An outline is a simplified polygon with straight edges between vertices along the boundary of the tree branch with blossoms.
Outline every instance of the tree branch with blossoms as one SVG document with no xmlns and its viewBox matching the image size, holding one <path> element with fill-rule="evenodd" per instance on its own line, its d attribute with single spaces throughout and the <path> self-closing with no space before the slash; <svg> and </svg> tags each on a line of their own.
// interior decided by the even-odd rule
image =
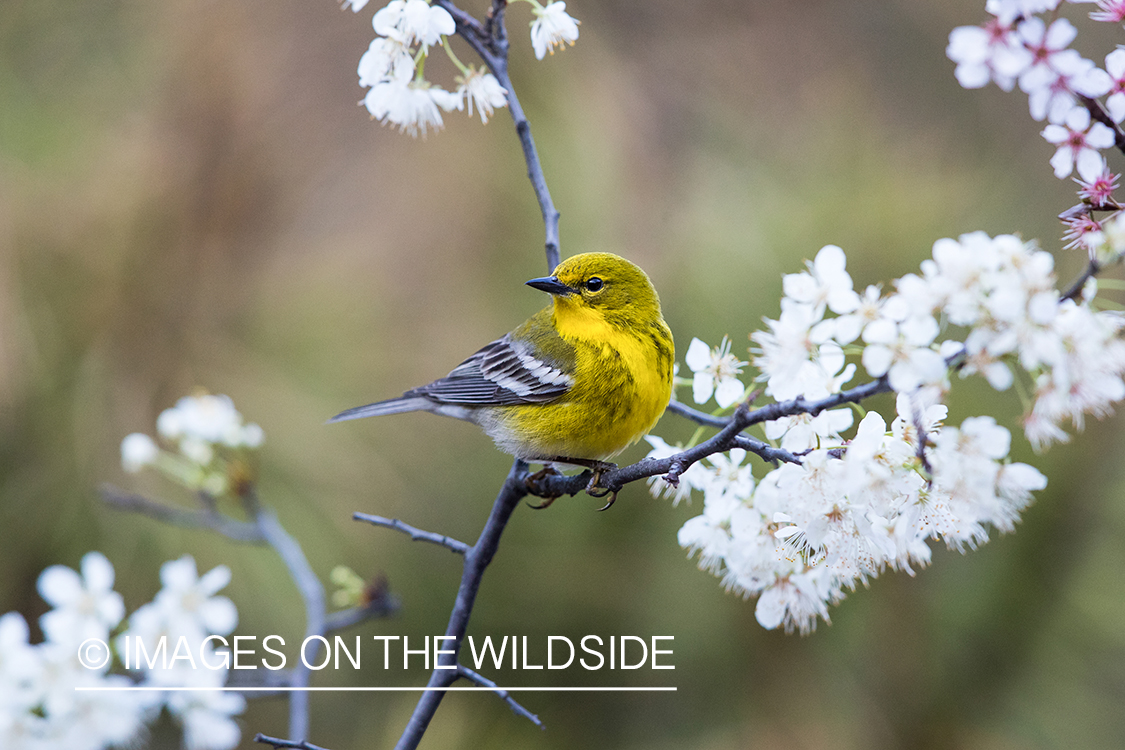
<svg viewBox="0 0 1125 750">
<path fill-rule="evenodd" d="M 667 409 L 701 427 L 684 446 L 649 435 L 649 456 L 631 465 L 570 476 L 532 471 L 515 460 L 473 545 L 392 519 L 356 513 L 355 518 L 447 549 L 462 557 L 461 579 L 445 632 L 453 648 L 442 653 L 396 747 L 417 748 L 451 684 L 462 678 L 491 690 L 516 713 L 541 726 L 539 719 L 494 682 L 457 661 L 482 581 L 515 508 L 525 497 L 616 493 L 640 479 L 674 504 L 702 496 L 702 509 L 679 530 L 677 541 L 728 589 L 756 600 L 755 615 L 762 627 L 810 632 L 855 587 L 889 570 L 911 573 L 931 560 L 931 541 L 965 552 L 1012 528 L 1047 478 L 1031 465 L 1010 460 L 1011 431 L 986 414 L 945 425 L 956 380 L 980 375 L 995 391 L 1016 391 L 1024 401 L 1022 432 L 1037 452 L 1070 438 L 1089 416 L 1104 417 L 1125 397 L 1125 316 L 1098 308 L 1097 277 L 1125 256 L 1125 218 L 1115 193 L 1121 180 L 1102 152 L 1125 147 L 1125 51 L 1109 52 L 1103 69 L 1070 48 L 1078 29 L 1060 14 L 1062 0 L 988 0 L 984 25 L 953 30 L 947 50 L 963 87 L 1020 88 L 1054 153 L 1049 164 L 1058 179 L 1078 174 L 1080 204 L 1061 213 L 1066 246 L 1086 251 L 1087 267 L 1077 282 L 1060 292 L 1051 255 L 1017 236 L 970 233 L 937 241 L 918 271 L 883 285 L 854 288 L 843 249 L 826 245 L 801 271 L 784 276 L 779 314 L 749 336 L 748 359 L 742 362 L 728 338 L 715 347 L 693 338 L 684 358 L 695 408 L 675 399 Z M 485 124 L 498 107 L 508 106 L 543 220 L 548 269 L 559 260 L 559 223 L 528 122 L 508 75 L 507 1 L 492 0 L 489 16 L 479 21 L 447 0 L 393 0 L 372 17 L 376 35 L 357 70 L 371 117 L 416 137 L 443 128 L 442 112 L 476 110 Z M 0 665 L 0 686 L 17 679 L 18 721 L 37 731 L 80 724 L 80 715 L 122 717 L 85 744 L 101 748 L 126 743 L 140 732 L 147 715 L 140 702 L 90 702 L 56 713 L 51 688 L 33 677 L 64 669 L 78 638 L 151 634 L 189 626 L 194 636 L 230 634 L 237 620 L 233 603 L 218 595 L 231 576 L 224 566 L 199 576 L 190 557 L 164 564 L 161 593 L 126 620 L 108 561 L 93 552 L 82 560 L 82 574 L 55 565 L 41 575 L 39 589 L 52 609 L 41 621 L 45 643 L 29 645 L 27 623 L 13 612 L 0 617 L 0 652 L 30 667 L 15 679 Z M 262 433 L 221 400 L 205 402 L 225 417 L 193 424 L 187 406 L 163 413 L 156 429 L 171 450 L 138 433 L 122 442 L 122 461 L 129 472 L 151 467 L 193 491 L 199 508 L 179 508 L 111 488 L 102 490 L 106 503 L 172 524 L 212 530 L 234 540 L 270 544 L 284 562 L 305 604 L 306 635 L 318 635 L 395 609 L 386 586 L 339 569 L 331 576 L 353 608 L 328 616 L 322 587 L 299 546 L 255 496 L 255 455 Z M 162 696 L 163 706 L 182 722 L 188 747 L 231 748 L 238 742 L 242 696 L 217 690 Z M 531 42 L 537 59 L 578 39 L 578 24 L 562 3 L 524 0 L 532 7 Z M 275 747 L 315 749 L 308 741 L 308 695 L 297 689 L 290 704 L 290 738 L 255 737 Z M 457 72 L 453 91 L 431 83 L 425 69 L 430 52 L 440 47 Z M 1125 23 L 1125 1 L 1100 0 L 1092 20 Z M 461 36 L 484 65 L 464 65 L 449 46 L 451 35 Z M 153 687 L 172 686 L 183 676 L 149 669 L 140 678 Z M 894 393 L 894 415 L 863 409 L 875 395 Z M 82 675 L 98 685 L 136 684 L 132 678 L 103 672 Z M 308 669 L 285 675 L 286 686 L 307 687 Z M 230 499 L 247 521 L 221 510 Z M 344 0 L 357 13 L 368 0 Z M 219 688 L 226 672 L 201 687 Z M 212 736 L 196 736 L 204 720 Z"/>
<path fill-rule="evenodd" d="M 172 449 L 164 450 L 149 436 L 140 432 L 129 435 L 122 442 L 122 463 L 127 472 L 136 473 L 147 467 L 192 490 L 201 507 L 196 511 L 154 501 L 107 485 L 101 488 L 102 499 L 114 509 L 139 513 L 171 525 L 212 530 L 234 541 L 269 545 L 282 561 L 305 606 L 305 640 L 317 639 L 335 630 L 393 613 L 397 607 L 384 582 L 366 592 L 368 596 L 349 597 L 360 604 L 328 616 L 324 589 L 297 540 L 285 530 L 273 512 L 259 503 L 256 488 L 256 454 L 265 436 L 257 424 L 245 424 L 228 397 L 205 394 L 182 398 L 175 407 L 162 412 L 157 422 L 157 433 Z M 289 691 L 289 735 L 303 741 L 309 733 L 309 683 L 312 669 L 304 659 L 281 680 L 272 680 L 269 686 L 295 688 Z M 237 520 L 219 510 L 221 499 L 236 501 L 249 520 Z"/>
<path fill-rule="evenodd" d="M 855 292 L 841 248 L 824 247 L 803 273 L 786 275 L 780 316 L 750 336 L 755 377 L 773 403 L 750 409 L 754 399 L 739 376 L 748 364 L 734 357 L 727 339 L 714 349 L 695 339 L 686 355 L 695 402 L 717 401 L 710 415 L 673 400 L 668 409 L 718 433 L 677 447 L 651 435 L 652 453 L 634 465 L 567 477 L 514 464 L 483 533 L 473 547 L 392 519 L 358 516 L 465 555 L 462 585 L 447 631 L 458 650 L 484 570 L 519 497 L 615 492 L 646 477 L 656 494 L 672 494 L 676 502 L 701 491 L 705 507 L 680 530 L 679 541 L 729 588 L 758 600 L 756 615 L 762 626 L 810 631 L 850 589 L 887 569 L 912 570 L 930 561 L 929 539 L 961 550 L 987 541 L 990 527 L 1006 532 L 1047 479 L 1030 465 L 1007 461 L 1011 433 L 990 417 L 967 418 L 959 428 L 943 426 L 952 376 L 982 375 L 997 391 L 1017 386 L 1030 391 L 1023 430 L 1037 450 L 1067 438 L 1062 422 L 1081 428 L 1085 414 L 1103 415 L 1125 395 L 1125 349 L 1120 318 L 1093 310 L 1094 276 L 1120 258 L 1125 246 L 1125 227 L 1117 227 L 1116 176 L 1096 151 L 1120 143 L 1125 106 L 1125 59 L 1107 58 L 1108 73 L 1067 49 L 1074 28 L 1060 18 L 1045 22 L 1035 14 L 1059 6 L 1051 0 L 992 0 L 987 7 L 995 18 L 982 28 L 955 30 L 948 49 L 962 85 L 979 88 L 990 80 L 1028 92 L 1032 117 L 1050 120 L 1042 136 L 1058 147 L 1050 163 L 1059 178 L 1079 171 L 1083 204 L 1067 217 L 1070 241 L 1088 249 L 1091 261 L 1081 280 L 1063 294 L 1057 291 L 1051 256 L 1011 235 L 991 238 L 978 232 L 938 241 L 920 273 L 899 278 L 887 294 L 877 285 Z M 442 125 L 440 113 L 476 102 L 484 117 L 504 99 L 512 113 L 545 226 L 548 267 L 558 263 L 558 223 L 527 122 L 507 75 L 506 1 L 496 0 L 483 23 L 446 0 L 394 0 L 372 19 L 378 36 L 360 63 L 360 84 L 370 89 L 364 102 L 373 117 L 414 135 Z M 449 33 L 461 35 L 490 71 L 477 78 L 450 53 L 463 75 L 452 95 L 425 80 L 422 65 L 431 45 L 447 46 Z M 560 2 L 544 7 L 531 0 L 537 18 L 531 29 L 536 56 L 577 37 L 577 25 Z M 415 747 L 442 699 L 440 690 L 422 697 L 398 747 Z M 888 391 L 897 394 L 892 423 L 868 411 L 857 426 L 850 408 Z M 744 460 L 748 451 L 776 466 L 758 481 Z M 430 686 L 449 685 L 459 674 L 433 670 Z M 861 365 L 871 380 L 846 389 Z M 1097 221 L 1092 212 L 1106 210 L 1112 220 Z M 483 563 L 474 553 L 490 539 Z M 1121 4 L 1102 2 L 1103 15 Z M 764 439 L 745 433 L 759 425 Z"/>
</svg>

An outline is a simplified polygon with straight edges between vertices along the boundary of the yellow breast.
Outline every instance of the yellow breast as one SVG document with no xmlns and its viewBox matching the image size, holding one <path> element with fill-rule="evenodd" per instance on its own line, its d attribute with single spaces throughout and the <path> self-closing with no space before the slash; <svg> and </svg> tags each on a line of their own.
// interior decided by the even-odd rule
<svg viewBox="0 0 1125 750">
<path fill-rule="evenodd" d="M 559 335 L 575 347 L 576 361 L 573 386 L 561 399 L 550 404 L 509 407 L 495 414 L 494 429 L 487 429 L 501 448 L 530 460 L 563 457 L 605 460 L 616 455 L 650 431 L 664 411 L 671 394 L 674 354 L 671 333 L 660 317 L 639 327 L 614 325 L 597 312 L 586 308 L 562 309 L 556 304 L 556 325 Z"/>
</svg>

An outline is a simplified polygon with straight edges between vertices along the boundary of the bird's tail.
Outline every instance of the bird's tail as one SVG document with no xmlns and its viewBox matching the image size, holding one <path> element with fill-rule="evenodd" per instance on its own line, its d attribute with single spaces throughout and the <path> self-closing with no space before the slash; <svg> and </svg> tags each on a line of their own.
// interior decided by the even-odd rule
<svg viewBox="0 0 1125 750">
<path fill-rule="evenodd" d="M 368 417 L 401 413 L 415 411 L 432 411 L 434 404 L 429 399 L 419 396 L 403 396 L 345 410 L 330 419 L 328 423 L 337 422 Z"/>
</svg>

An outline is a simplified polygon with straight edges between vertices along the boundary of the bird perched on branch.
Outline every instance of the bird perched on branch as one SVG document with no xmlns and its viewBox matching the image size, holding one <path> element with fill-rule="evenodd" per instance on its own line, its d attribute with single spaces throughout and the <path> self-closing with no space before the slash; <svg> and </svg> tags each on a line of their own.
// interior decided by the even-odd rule
<svg viewBox="0 0 1125 750">
<path fill-rule="evenodd" d="M 663 318 L 657 293 L 643 270 L 627 260 L 608 252 L 576 255 L 559 264 L 551 276 L 533 279 L 525 283 L 552 295 L 552 302 L 510 333 L 480 349 L 443 378 L 406 392 L 400 397 L 350 409 L 332 418 L 330 422 L 414 411 L 425 411 L 476 423 L 505 451 L 528 462 L 570 464 L 594 469 L 593 488 L 601 472 L 613 466 L 605 462 L 648 433 L 664 411 L 671 395 L 674 357 L 673 337 Z"/>
</svg>

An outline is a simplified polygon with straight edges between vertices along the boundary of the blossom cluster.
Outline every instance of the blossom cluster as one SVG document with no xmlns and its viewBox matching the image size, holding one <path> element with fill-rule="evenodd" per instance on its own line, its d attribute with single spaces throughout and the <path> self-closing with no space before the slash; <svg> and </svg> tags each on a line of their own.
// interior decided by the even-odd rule
<svg viewBox="0 0 1125 750">
<path fill-rule="evenodd" d="M 10 750 L 94 750 L 137 743 L 164 708 L 182 726 L 187 750 L 229 750 L 237 746 L 242 732 L 232 717 L 244 711 L 244 700 L 236 694 L 212 690 L 169 692 L 158 689 L 174 685 L 217 689 L 226 682 L 226 669 L 181 670 L 175 676 L 159 670 L 140 670 L 131 675 L 111 673 L 115 656 L 107 650 L 113 634 L 118 632 L 118 660 L 124 635 L 143 637 L 150 646 L 163 634 L 189 634 L 199 644 L 210 634 L 230 634 L 237 622 L 237 612 L 229 599 L 213 595 L 230 580 L 229 570 L 221 566 L 198 578 L 194 559 L 186 557 L 163 564 L 161 571 L 163 587 L 154 600 L 138 609 L 126 622 L 124 600 L 114 589 L 114 568 L 102 553 L 90 552 L 81 560 L 81 573 L 60 565 L 48 567 L 38 578 L 39 593 L 52 608 L 39 621 L 45 640 L 31 645 L 27 621 L 16 611 L 0 616 L 0 746 Z M 121 690 L 133 686 L 153 687 L 143 691 Z"/>
<path fill-rule="evenodd" d="M 1037 450 L 1068 438 L 1064 422 L 1081 429 L 1085 415 L 1105 416 L 1125 395 L 1125 316 L 1092 308 L 1093 282 L 1079 299 L 1060 299 L 1051 255 L 1012 235 L 991 237 L 979 232 L 938 241 L 920 271 L 897 280 L 888 294 L 873 286 L 856 293 L 841 248 L 825 246 L 802 273 L 786 275 L 780 317 L 751 335 L 753 362 L 766 395 L 779 402 L 800 399 L 809 404 L 841 392 L 858 371 L 847 356 L 856 354 L 868 376 L 885 379 L 898 398 L 891 428 L 877 412 L 866 413 L 850 441 L 843 437 L 855 420 L 849 406 L 765 422 L 765 437 L 800 457 L 800 463 L 786 463 L 755 482 L 741 450 L 713 456 L 682 473 L 677 489 L 653 484 L 653 492 L 673 492 L 676 502 L 699 490 L 704 498 L 703 514 L 689 520 L 680 531 L 680 544 L 698 555 L 701 567 L 720 576 L 728 588 L 758 598 L 757 615 L 762 626 L 809 631 L 847 591 L 885 569 L 908 570 L 928 562 L 930 538 L 962 551 L 987 541 L 989 528 L 1009 531 L 1034 491 L 1045 487 L 1046 478 L 1030 465 L 1007 462 L 1011 433 L 988 416 L 967 419 L 957 428 L 943 425 L 951 374 L 982 375 L 996 390 L 1006 390 L 1019 379 L 1034 396 L 1023 421 L 1025 435 Z M 696 403 L 741 392 L 740 367 L 725 342 L 712 350 L 696 339 L 687 353 Z M 652 457 L 667 457 L 678 449 L 651 435 Z"/>
<path fill-rule="evenodd" d="M 463 64 L 452 51 L 447 38 L 457 30 L 454 18 L 446 9 L 427 0 L 393 0 L 374 14 L 373 26 L 377 35 L 361 58 L 357 70 L 360 85 L 369 89 L 362 102 L 373 118 L 415 136 L 443 128 L 442 112 L 467 110 L 471 117 L 475 108 L 484 124 L 497 108 L 506 106 L 508 93 L 495 76 L 484 68 Z M 544 6 L 536 0 L 525 0 L 532 5 L 531 39 L 536 56 L 540 59 L 560 45 L 574 43 L 578 36 L 578 22 L 567 13 L 565 2 L 557 1 Z M 430 47 L 441 46 L 459 71 L 456 90 L 449 91 L 427 80 L 424 69 Z M 357 12 L 367 5 L 368 0 L 345 0 L 343 5 Z"/>
<path fill-rule="evenodd" d="M 1121 123 L 1125 120 L 1125 49 L 1115 49 L 1105 56 L 1103 69 L 1070 46 L 1079 32 L 1070 21 L 1057 15 L 1063 0 L 988 0 L 985 7 L 991 18 L 982 25 L 958 27 L 951 32 L 946 55 L 956 63 L 955 76 L 964 88 L 980 88 L 993 81 L 1007 92 L 1016 86 L 1028 96 L 1031 117 L 1048 123 L 1040 135 L 1057 148 L 1049 163 L 1060 180 L 1077 171 L 1082 204 L 1063 215 L 1071 245 L 1087 250 L 1094 259 L 1103 241 L 1104 222 L 1116 216 L 1120 206 L 1113 195 L 1121 176 L 1110 168 L 1101 151 L 1125 144 Z M 1088 14 L 1092 20 L 1120 24 L 1125 20 L 1125 4 L 1119 0 L 1097 0 L 1098 9 Z M 1100 220 L 1094 217 L 1094 211 L 1111 211 L 1109 216 Z M 1087 3 L 1091 0 L 1068 0 L 1068 4 Z"/>
<path fill-rule="evenodd" d="M 143 433 L 133 433 L 125 437 L 121 446 L 122 465 L 126 472 L 136 473 L 147 467 L 152 467 L 190 489 L 203 491 L 213 496 L 223 495 L 251 477 L 253 467 L 249 457 L 264 443 L 264 431 L 256 423 L 245 423 L 230 398 L 224 395 L 201 394 L 181 398 L 174 407 L 164 410 L 157 419 L 157 434 L 173 450 L 162 450 L 153 438 Z"/>
</svg>

